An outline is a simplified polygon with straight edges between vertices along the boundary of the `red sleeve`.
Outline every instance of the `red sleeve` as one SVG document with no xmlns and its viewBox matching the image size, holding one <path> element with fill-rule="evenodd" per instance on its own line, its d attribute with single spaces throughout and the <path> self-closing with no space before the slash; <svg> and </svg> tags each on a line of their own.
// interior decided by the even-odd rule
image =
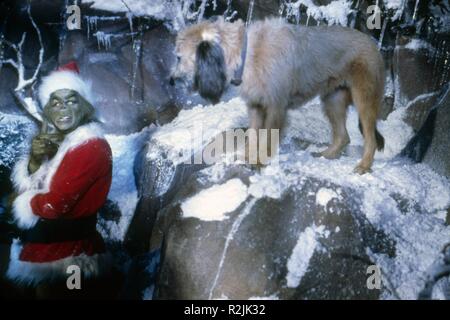
<svg viewBox="0 0 450 320">
<path fill-rule="evenodd" d="M 52 219 L 60 217 L 71 211 L 73 207 L 77 202 L 89 189 L 96 181 L 100 177 L 111 174 L 112 162 L 112 157 L 110 148 L 105 139 L 94 139 L 69 151 L 62 160 L 52 179 L 49 192 L 42 194 L 38 194 L 31 199 L 31 206 L 33 213 L 43 218 Z"/>
</svg>

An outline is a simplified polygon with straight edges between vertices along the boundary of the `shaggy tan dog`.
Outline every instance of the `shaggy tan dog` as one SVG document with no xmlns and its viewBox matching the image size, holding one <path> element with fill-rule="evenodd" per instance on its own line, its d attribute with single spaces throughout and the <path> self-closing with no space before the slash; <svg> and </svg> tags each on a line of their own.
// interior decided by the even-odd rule
<svg viewBox="0 0 450 320">
<path fill-rule="evenodd" d="M 376 148 L 380 150 L 384 147 L 384 139 L 376 129 L 376 123 L 384 88 L 384 62 L 374 42 L 366 35 L 353 29 L 335 26 L 306 27 L 288 24 L 279 19 L 270 19 L 253 23 L 246 29 L 242 21 L 230 23 L 220 19 L 214 22 L 206 21 L 189 27 L 178 34 L 176 44 L 177 64 L 172 74 L 172 80 L 182 79 L 186 81 L 204 97 L 217 103 L 230 82 L 236 81 L 238 85 L 241 79 L 234 79 L 237 70 L 243 70 L 240 95 L 247 103 L 250 120 L 250 127 L 254 129 L 282 129 L 287 108 L 291 106 L 299 106 L 319 94 L 323 103 L 325 112 L 332 126 L 333 138 L 332 144 L 318 155 L 331 159 L 339 157 L 340 153 L 350 140 L 345 124 L 347 107 L 352 103 L 357 107 L 360 120 L 360 128 L 365 139 L 363 158 L 356 167 L 355 172 L 362 174 L 370 170 Z M 263 145 L 260 140 L 259 149 Z"/>
</svg>

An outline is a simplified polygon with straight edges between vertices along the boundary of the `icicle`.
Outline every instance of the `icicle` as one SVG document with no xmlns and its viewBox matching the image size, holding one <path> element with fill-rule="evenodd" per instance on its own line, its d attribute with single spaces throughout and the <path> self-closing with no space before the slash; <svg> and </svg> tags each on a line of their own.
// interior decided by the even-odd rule
<svg viewBox="0 0 450 320">
<path fill-rule="evenodd" d="M 381 29 L 380 37 L 378 43 L 378 49 L 381 49 L 382 48 L 382 44 L 385 33 L 386 28 L 388 20 L 389 19 L 385 18 L 383 23 L 382 30 Z"/>
<path fill-rule="evenodd" d="M 60 29 L 58 37 L 59 45 L 59 52 L 61 52 L 63 48 L 64 43 L 66 38 L 66 28 L 67 14 L 66 9 L 69 5 L 69 4 L 68 0 L 65 0 L 64 2 L 64 6 L 60 14 L 61 22 L 63 23 L 64 27 Z"/>
<path fill-rule="evenodd" d="M 414 11 L 413 15 L 412 20 L 415 21 L 418 9 L 419 1 L 421 0 L 416 0 L 415 4 Z"/>
<path fill-rule="evenodd" d="M 127 18 L 129 23 L 130 29 L 130 30 L 133 34 L 133 18 L 134 16 L 132 12 L 127 12 L 126 15 Z"/>
<path fill-rule="evenodd" d="M 206 5 L 208 1 L 209 0 L 202 0 L 202 1 L 199 8 L 197 18 L 197 22 L 200 22 L 203 18 L 206 7 Z"/>
<path fill-rule="evenodd" d="M 99 50 L 100 49 L 102 45 L 107 51 L 111 46 L 111 34 L 107 34 L 102 31 L 98 31 L 93 35 L 97 38 L 98 46 Z"/>
<path fill-rule="evenodd" d="M 227 8 L 224 13 L 224 16 L 226 21 L 230 21 L 238 14 L 237 11 L 232 11 L 232 7 L 231 6 L 232 0 L 227 0 Z"/>
<path fill-rule="evenodd" d="M 395 16 L 397 20 L 398 18 L 400 21 L 403 15 L 405 4 L 406 1 L 404 0 L 402 0 L 400 9 L 397 12 Z"/>
<path fill-rule="evenodd" d="M 283 0 L 280 5 L 279 8 L 278 13 L 280 17 L 282 17 L 285 9 L 285 1 Z"/>
<path fill-rule="evenodd" d="M 90 36 L 90 27 L 89 22 L 86 16 L 86 21 L 87 33 L 87 37 L 89 40 Z"/>
<path fill-rule="evenodd" d="M 97 30 L 98 22 L 99 17 L 97 16 L 86 16 L 87 33 L 87 37 L 89 38 L 91 33 L 92 32 Z"/>
<path fill-rule="evenodd" d="M 133 64 L 132 76 L 131 87 L 131 99 L 134 99 L 136 86 L 136 79 L 140 61 L 142 42 L 140 38 L 133 41 L 133 49 L 135 56 L 135 58 Z"/>
<path fill-rule="evenodd" d="M 254 4 L 255 0 L 251 0 L 251 2 L 250 2 L 248 11 L 247 16 L 246 25 L 247 27 L 250 23 L 252 19 Z"/>
</svg>

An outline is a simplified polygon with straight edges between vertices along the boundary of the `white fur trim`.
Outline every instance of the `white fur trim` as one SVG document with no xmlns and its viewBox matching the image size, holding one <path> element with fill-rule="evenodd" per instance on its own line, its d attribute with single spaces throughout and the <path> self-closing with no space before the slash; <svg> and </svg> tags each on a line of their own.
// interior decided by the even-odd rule
<svg viewBox="0 0 450 320">
<path fill-rule="evenodd" d="M 8 278 L 24 285 L 36 285 L 44 281 L 49 282 L 66 279 L 71 275 L 67 273 L 67 268 L 73 264 L 79 267 L 84 278 L 88 278 L 97 277 L 108 273 L 111 268 L 111 256 L 106 253 L 89 256 L 84 254 L 77 256 L 72 256 L 51 262 L 40 263 L 36 263 L 19 260 L 19 256 L 22 249 L 21 242 L 15 239 L 11 246 L 9 267 L 6 274 Z"/>
<path fill-rule="evenodd" d="M 57 151 L 56 155 L 49 161 L 43 163 L 39 169 L 33 175 L 28 174 L 28 157 L 21 159 L 14 167 L 12 175 L 12 179 L 17 192 L 20 193 L 13 203 L 13 213 L 19 227 L 25 229 L 31 228 L 38 221 L 39 217 L 33 214 L 30 206 L 30 202 L 33 196 L 40 193 L 47 193 L 53 177 L 61 162 L 69 150 L 81 145 L 94 138 L 103 138 L 102 130 L 99 124 L 95 123 L 89 123 L 78 128 L 66 136 Z"/>
<path fill-rule="evenodd" d="M 39 192 L 35 190 L 31 190 L 22 193 L 14 200 L 12 208 L 13 215 L 16 223 L 19 228 L 23 229 L 27 229 L 31 228 L 36 224 L 39 219 L 39 216 L 35 215 L 32 210 L 31 205 L 31 199 Z"/>
<path fill-rule="evenodd" d="M 82 79 L 77 73 L 70 71 L 54 71 L 49 75 L 43 78 L 41 84 L 39 88 L 39 99 L 43 108 L 49 100 L 51 94 L 57 90 L 64 89 L 69 89 L 77 91 L 80 94 L 88 101 L 91 103 L 93 102 L 92 97 L 91 91 L 91 87 L 90 83 Z"/>
<path fill-rule="evenodd" d="M 27 155 L 19 160 L 15 165 L 12 172 L 11 177 L 14 187 L 17 192 L 23 192 L 32 189 L 37 189 L 33 186 L 38 182 L 31 177 L 33 176 L 29 174 L 28 170 L 29 156 Z"/>
</svg>

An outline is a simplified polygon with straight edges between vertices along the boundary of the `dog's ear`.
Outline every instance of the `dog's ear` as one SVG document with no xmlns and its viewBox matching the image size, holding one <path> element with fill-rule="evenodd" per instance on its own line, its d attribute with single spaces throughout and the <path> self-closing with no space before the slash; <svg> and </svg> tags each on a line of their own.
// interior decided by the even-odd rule
<svg viewBox="0 0 450 320">
<path fill-rule="evenodd" d="M 220 99 L 226 87 L 226 71 L 225 60 L 223 50 L 219 44 L 211 41 L 202 41 L 198 46 L 196 52 L 196 59 L 194 79 L 194 87 L 203 98 L 209 99 L 212 103 L 217 103 Z"/>
</svg>

